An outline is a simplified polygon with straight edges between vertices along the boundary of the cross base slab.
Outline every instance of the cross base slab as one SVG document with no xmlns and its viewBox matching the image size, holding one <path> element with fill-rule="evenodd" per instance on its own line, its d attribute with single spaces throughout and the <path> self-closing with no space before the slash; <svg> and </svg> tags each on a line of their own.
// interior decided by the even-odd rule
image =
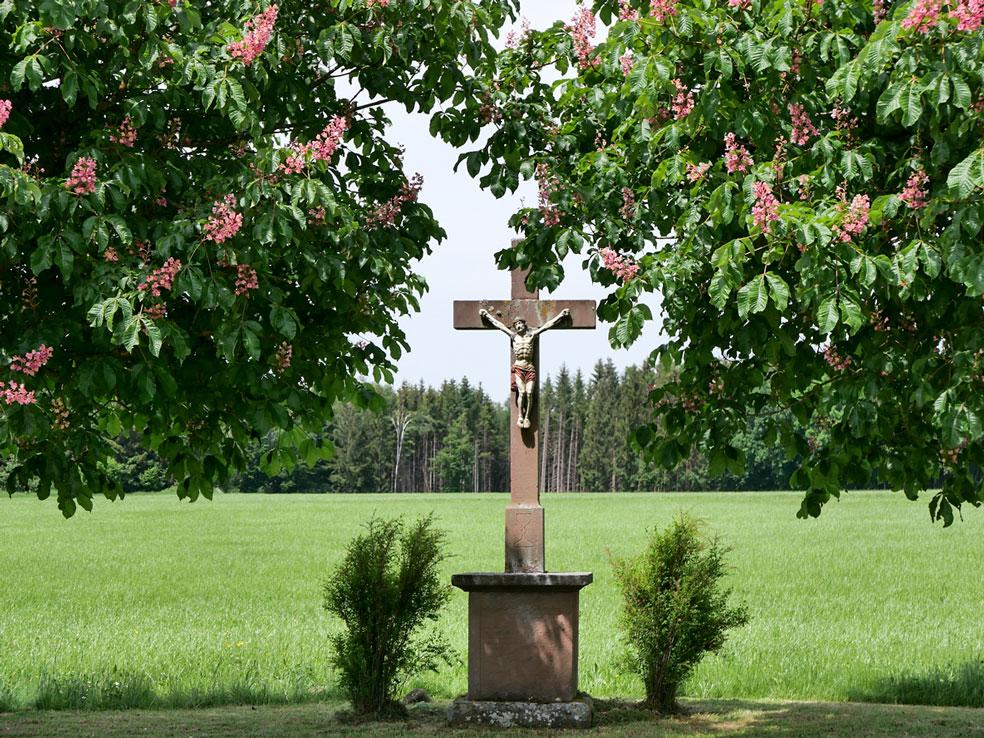
<svg viewBox="0 0 984 738">
<path fill-rule="evenodd" d="M 587 694 L 579 694 L 574 700 L 567 702 L 544 703 L 505 701 L 476 701 L 463 697 L 456 699 L 448 709 L 448 723 L 453 726 L 464 726 L 468 725 L 507 728 L 519 727 L 560 729 L 567 728 L 587 728 L 591 726 L 593 710 L 592 700 Z"/>
<path fill-rule="evenodd" d="M 592 573 L 471 573 L 453 575 L 451 584 L 469 593 L 468 700 L 475 702 L 516 702 L 571 703 L 577 696 L 578 662 L 579 591 L 593 580 Z"/>
</svg>

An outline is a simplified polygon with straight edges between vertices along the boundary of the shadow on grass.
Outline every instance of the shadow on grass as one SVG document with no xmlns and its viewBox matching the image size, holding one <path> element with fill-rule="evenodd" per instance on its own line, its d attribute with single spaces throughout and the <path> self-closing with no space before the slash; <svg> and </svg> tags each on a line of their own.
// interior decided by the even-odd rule
<svg viewBox="0 0 984 738">
<path fill-rule="evenodd" d="M 903 673 L 882 678 L 869 687 L 851 691 L 848 696 L 851 701 L 948 706 L 984 707 L 984 658 L 962 664 L 939 667 L 924 673 Z"/>
<path fill-rule="evenodd" d="M 207 690 L 190 689 L 159 692 L 150 678 L 144 674 L 115 671 L 109 674 L 81 675 L 58 677 L 42 674 L 34 699 L 25 704 L 18 704 L 11 698 L 6 710 L 30 708 L 38 710 L 112 710 L 205 708 L 229 705 L 278 705 L 306 703 L 323 700 L 330 696 L 324 689 L 313 689 L 308 685 L 299 683 L 286 688 L 275 688 L 257 679 L 248 678 L 238 683 L 217 685 Z M 4 693 L 0 690 L 0 712 L 4 709 Z"/>
<path fill-rule="evenodd" d="M 17 709 L 18 705 L 17 701 L 12 693 L 7 690 L 1 683 L 0 685 L 0 713 L 5 712 L 9 712 Z"/>
<path fill-rule="evenodd" d="M 745 738 L 773 736 L 788 738 L 814 738 L 821 735 L 830 738 L 855 738 L 860 735 L 870 738 L 895 738 L 900 735 L 916 738 L 940 738 L 944 736 L 984 736 L 984 717 L 977 710 L 949 707 L 837 702 L 772 702 L 753 700 L 689 700 L 683 703 L 683 711 L 675 715 L 658 716 L 639 707 L 638 703 L 616 702 L 600 702 L 597 706 L 595 725 L 603 736 L 731 736 Z"/>
</svg>

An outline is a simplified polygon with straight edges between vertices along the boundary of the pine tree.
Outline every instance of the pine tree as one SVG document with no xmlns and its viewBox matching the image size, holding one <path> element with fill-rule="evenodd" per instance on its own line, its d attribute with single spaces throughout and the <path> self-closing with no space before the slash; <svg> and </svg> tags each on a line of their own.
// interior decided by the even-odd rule
<svg viewBox="0 0 984 738">
<path fill-rule="evenodd" d="M 581 465 L 579 472 L 583 489 L 590 491 L 612 491 L 616 488 L 619 476 L 614 464 L 617 453 L 617 441 L 615 437 L 616 415 L 616 404 L 618 399 L 619 379 L 612 360 L 604 362 L 600 361 L 595 365 L 588 393 L 589 397 L 584 432 L 584 442 L 580 459 Z"/>
</svg>

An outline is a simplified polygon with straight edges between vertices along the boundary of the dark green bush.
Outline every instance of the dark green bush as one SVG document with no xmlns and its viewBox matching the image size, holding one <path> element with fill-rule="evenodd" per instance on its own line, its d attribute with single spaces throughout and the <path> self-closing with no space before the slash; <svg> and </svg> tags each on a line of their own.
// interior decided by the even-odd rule
<svg viewBox="0 0 984 738">
<path fill-rule="evenodd" d="M 613 561 L 614 572 L 624 598 L 620 622 L 630 649 L 632 665 L 645 682 L 647 708 L 669 713 L 677 709 L 676 699 L 678 688 L 705 654 L 719 650 L 725 642 L 728 630 L 745 624 L 748 618 L 744 606 L 730 607 L 728 602 L 731 592 L 720 582 L 725 573 L 724 556 L 726 552 L 715 539 L 708 540 L 700 533 L 697 522 L 687 515 L 679 515 L 665 531 L 653 530 L 645 550 L 636 557 Z"/>
<path fill-rule="evenodd" d="M 440 580 L 439 565 L 446 557 L 445 534 L 434 527 L 432 517 L 427 515 L 408 526 L 401 520 L 370 519 L 365 532 L 350 542 L 343 562 L 325 584 L 325 609 L 339 617 L 344 625 L 343 631 L 332 637 L 333 661 L 339 672 L 341 685 L 357 714 L 382 717 L 403 715 L 403 709 L 397 700 L 398 689 L 414 674 L 437 667 L 440 661 L 449 662 L 451 651 L 445 639 L 435 634 L 424 635 L 419 632 L 427 620 L 434 621 L 450 597 L 450 586 Z"/>
</svg>

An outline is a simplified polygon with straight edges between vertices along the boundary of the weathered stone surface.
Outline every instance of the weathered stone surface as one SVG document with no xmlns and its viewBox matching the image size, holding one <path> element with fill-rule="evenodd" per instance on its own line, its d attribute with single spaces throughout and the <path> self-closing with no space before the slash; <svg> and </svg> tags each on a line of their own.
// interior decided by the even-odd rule
<svg viewBox="0 0 984 738">
<path fill-rule="evenodd" d="M 485 589 L 521 589 L 542 587 L 551 589 L 566 588 L 580 589 L 593 582 L 593 574 L 589 572 L 541 572 L 519 573 L 473 572 L 452 575 L 452 585 L 466 591 Z"/>
<path fill-rule="evenodd" d="M 510 504 L 506 510 L 505 540 L 506 562 L 506 572 L 545 572 L 544 507 L 537 505 L 523 505 Z"/>
<path fill-rule="evenodd" d="M 427 691 L 421 688 L 413 689 L 403 697 L 403 703 L 407 705 L 421 703 L 428 703 L 432 702 L 432 699 Z"/>
<path fill-rule="evenodd" d="M 472 573 L 453 575 L 452 584 L 469 592 L 468 698 L 481 701 L 508 701 L 569 702 L 577 695 L 578 664 L 579 590 L 593 579 L 590 573 Z"/>
<path fill-rule="evenodd" d="M 591 698 L 587 695 L 581 694 L 574 700 L 566 702 L 543 703 L 515 701 L 476 701 L 462 697 L 452 703 L 448 711 L 448 722 L 454 726 L 468 725 L 501 728 L 526 727 L 531 728 L 587 728 L 591 725 L 593 709 Z"/>
</svg>

